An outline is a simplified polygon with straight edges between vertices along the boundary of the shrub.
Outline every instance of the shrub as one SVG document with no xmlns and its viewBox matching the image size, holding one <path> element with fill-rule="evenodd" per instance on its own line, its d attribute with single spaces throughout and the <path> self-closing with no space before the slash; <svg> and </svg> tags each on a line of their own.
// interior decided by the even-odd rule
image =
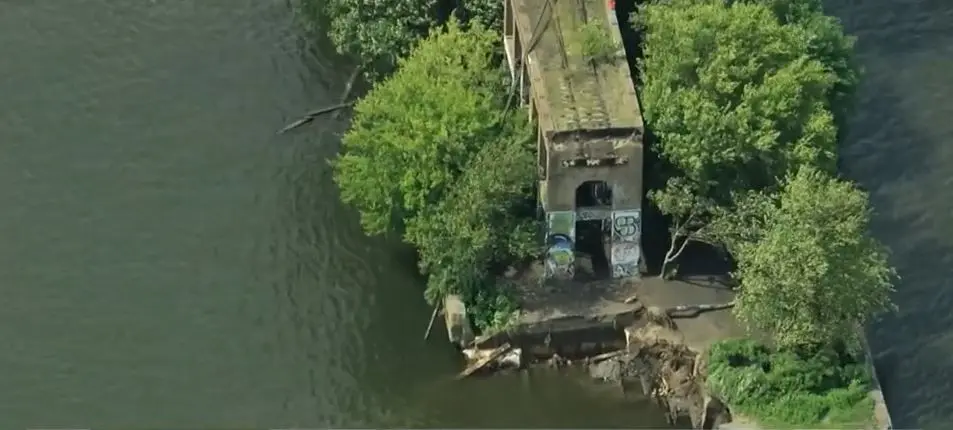
<svg viewBox="0 0 953 430">
<path fill-rule="evenodd" d="M 865 362 L 844 348 L 815 346 L 792 349 L 775 350 L 748 339 L 717 342 L 710 350 L 708 387 L 739 414 L 757 421 L 760 425 L 781 427 L 804 426 L 810 427 L 819 426 L 833 427 L 862 425 L 873 419 L 872 402 L 868 396 L 870 378 Z"/>
</svg>

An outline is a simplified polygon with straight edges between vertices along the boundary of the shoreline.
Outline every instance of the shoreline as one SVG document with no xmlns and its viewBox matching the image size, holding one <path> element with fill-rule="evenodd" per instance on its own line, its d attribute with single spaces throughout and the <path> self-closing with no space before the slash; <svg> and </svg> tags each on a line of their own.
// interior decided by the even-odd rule
<svg viewBox="0 0 953 430">
<path fill-rule="evenodd" d="M 754 430 L 765 428 L 750 419 L 732 412 L 732 406 L 709 392 L 706 383 L 708 349 L 717 341 L 746 336 L 728 309 L 711 310 L 690 317 L 668 316 L 665 308 L 672 309 L 679 301 L 728 303 L 735 294 L 724 287 L 704 284 L 710 277 L 696 277 L 674 282 L 649 277 L 633 282 L 636 300 L 632 302 L 633 310 L 625 315 L 603 320 L 589 316 L 560 317 L 548 324 L 548 342 L 541 336 L 523 332 L 500 333 L 487 337 L 472 337 L 467 341 L 449 335 L 466 330 L 451 326 L 465 323 L 465 319 L 446 311 L 445 318 L 450 343 L 460 349 L 468 368 L 502 346 L 507 348 L 507 353 L 465 376 L 490 377 L 497 371 L 520 371 L 541 366 L 554 367 L 575 366 L 586 370 L 594 381 L 619 385 L 622 392 L 637 390 L 654 401 L 667 416 L 673 428 L 690 424 L 690 428 L 705 429 Z M 889 430 L 893 428 L 889 412 L 881 391 L 869 349 L 864 341 L 863 354 L 872 379 L 869 395 L 873 401 L 871 430 Z"/>
</svg>

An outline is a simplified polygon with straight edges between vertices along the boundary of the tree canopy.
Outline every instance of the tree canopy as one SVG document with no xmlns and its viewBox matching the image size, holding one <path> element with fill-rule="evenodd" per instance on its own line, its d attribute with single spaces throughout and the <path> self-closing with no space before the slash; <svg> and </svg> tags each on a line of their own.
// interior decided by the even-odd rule
<svg viewBox="0 0 953 430">
<path fill-rule="evenodd" d="M 342 139 L 343 155 L 335 162 L 335 175 L 343 200 L 360 209 L 363 225 L 369 234 L 383 233 L 396 226 L 400 232 L 404 222 L 415 217 L 420 211 L 443 200 L 472 158 L 485 143 L 499 139 L 506 120 L 501 114 L 504 102 L 505 74 L 493 58 L 497 38 L 495 33 L 479 26 L 466 31 L 453 21 L 444 31 L 437 32 L 420 43 L 409 56 L 399 62 L 400 67 L 394 75 L 376 85 L 355 107 L 351 127 Z"/>
<path fill-rule="evenodd" d="M 539 228 L 532 196 L 536 182 L 535 157 L 531 128 L 521 124 L 528 124 L 526 116 L 518 115 L 513 129 L 501 134 L 501 138 L 487 142 L 474 157 L 450 194 L 439 203 L 426 210 L 408 226 L 407 240 L 419 248 L 421 271 L 430 275 L 428 282 L 428 299 L 432 300 L 448 293 L 459 293 L 472 296 L 479 291 L 488 289 L 494 283 L 492 265 L 526 258 L 537 253 Z"/>
<path fill-rule="evenodd" d="M 465 293 L 468 288 L 488 282 L 490 265 L 507 259 L 524 257 L 535 250 L 535 225 L 532 192 L 535 181 L 535 159 L 531 124 L 522 112 L 504 112 L 508 87 L 505 72 L 496 60 L 498 34 L 478 24 L 465 29 L 454 19 L 448 25 L 420 42 L 400 64 L 396 73 L 376 85 L 356 106 L 350 130 L 342 138 L 342 154 L 334 163 L 334 176 L 344 201 L 359 209 L 363 228 L 370 234 L 396 232 L 419 250 L 421 267 L 430 276 L 428 297 L 434 299 L 449 292 Z"/>
<path fill-rule="evenodd" d="M 728 5 L 720 1 L 675 0 L 646 4 L 633 17 L 644 33 L 644 58 L 640 66 L 642 86 L 641 100 L 647 124 L 658 139 L 656 147 L 661 157 L 703 190 L 723 197 L 731 190 L 770 186 L 797 166 L 811 165 L 833 170 L 836 150 L 836 128 L 828 106 L 828 94 L 838 79 L 820 60 L 811 57 L 810 33 L 800 26 L 782 24 L 766 4 L 740 2 Z"/>
<path fill-rule="evenodd" d="M 781 346 L 854 340 L 858 330 L 871 316 L 891 309 L 892 282 L 897 275 L 888 263 L 886 249 L 868 234 L 870 210 L 866 193 L 849 183 L 812 168 L 803 168 L 788 177 L 782 189 L 777 194 L 753 193 L 738 198 L 747 201 L 739 204 L 733 217 L 719 221 L 735 225 L 735 231 L 745 233 L 726 238 L 738 262 L 737 274 L 742 286 L 734 310 L 737 318 L 751 327 L 769 332 Z"/>
<path fill-rule="evenodd" d="M 329 24 L 329 36 L 339 52 L 357 58 L 366 72 L 373 73 L 379 69 L 388 69 L 396 65 L 398 59 L 408 54 L 416 41 L 424 36 L 433 23 L 433 16 L 438 0 L 389 0 L 368 2 L 363 0 L 305 0 L 306 2 L 317 1 L 323 3 Z"/>
<path fill-rule="evenodd" d="M 311 26 L 318 22 L 327 22 L 329 36 L 339 53 L 356 58 L 367 76 L 375 79 L 392 71 L 397 64 L 398 59 L 407 55 L 416 43 L 427 35 L 430 29 L 443 24 L 454 10 L 455 16 L 465 22 L 477 22 L 491 29 L 500 29 L 502 24 L 502 2 L 495 0 L 477 0 L 462 2 L 450 0 L 300 0 L 299 8 Z"/>
<path fill-rule="evenodd" d="M 762 2 L 769 6 L 782 24 L 798 26 L 803 30 L 807 40 L 810 57 L 819 61 L 836 77 L 835 83 L 827 93 L 837 125 L 843 125 L 852 105 L 853 97 L 860 80 L 861 72 L 854 55 L 855 37 L 846 35 L 838 18 L 824 14 L 822 0 L 746 0 Z"/>
</svg>

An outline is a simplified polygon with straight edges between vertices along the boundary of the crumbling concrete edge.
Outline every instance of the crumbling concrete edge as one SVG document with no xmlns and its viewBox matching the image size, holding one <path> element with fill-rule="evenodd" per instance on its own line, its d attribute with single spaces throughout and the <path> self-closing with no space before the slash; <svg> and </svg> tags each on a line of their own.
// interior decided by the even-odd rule
<svg viewBox="0 0 953 430">
<path fill-rule="evenodd" d="M 631 325 L 637 318 L 637 312 L 628 311 L 616 313 L 591 315 L 582 315 L 576 314 L 564 315 L 539 321 L 518 323 L 501 331 L 482 335 L 474 340 L 474 346 L 481 348 L 492 348 L 507 342 L 515 342 L 516 338 L 541 334 L 552 334 L 586 330 L 611 328 L 616 329 L 621 333 L 624 327 Z"/>
<path fill-rule="evenodd" d="M 883 430 L 892 430 L 893 426 L 892 421 L 879 380 L 873 356 L 867 340 L 866 336 L 862 336 L 862 344 L 864 351 L 866 365 L 871 375 L 871 390 L 869 394 L 874 403 L 874 418 L 878 429 Z"/>
<path fill-rule="evenodd" d="M 444 318 L 449 342 L 457 345 L 462 348 L 466 348 L 474 339 L 474 334 L 472 326 L 467 313 L 466 306 L 461 297 L 454 295 L 446 295 L 443 300 Z"/>
</svg>

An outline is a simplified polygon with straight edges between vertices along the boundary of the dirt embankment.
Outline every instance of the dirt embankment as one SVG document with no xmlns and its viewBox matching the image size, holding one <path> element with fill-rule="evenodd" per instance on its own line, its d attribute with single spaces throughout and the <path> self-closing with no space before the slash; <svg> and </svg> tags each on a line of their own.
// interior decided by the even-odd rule
<svg viewBox="0 0 953 430">
<path fill-rule="evenodd" d="M 643 393 L 652 397 L 668 412 L 670 422 L 677 424 L 690 422 L 694 429 L 712 429 L 731 421 L 729 410 L 719 401 L 711 397 L 704 388 L 707 367 L 703 355 L 689 348 L 684 342 L 680 333 L 663 321 L 652 321 L 643 327 L 627 330 L 628 342 L 627 349 L 614 356 L 599 360 L 593 360 L 589 365 L 590 374 L 594 377 L 609 382 L 621 384 L 624 390 L 641 387 Z"/>
</svg>

